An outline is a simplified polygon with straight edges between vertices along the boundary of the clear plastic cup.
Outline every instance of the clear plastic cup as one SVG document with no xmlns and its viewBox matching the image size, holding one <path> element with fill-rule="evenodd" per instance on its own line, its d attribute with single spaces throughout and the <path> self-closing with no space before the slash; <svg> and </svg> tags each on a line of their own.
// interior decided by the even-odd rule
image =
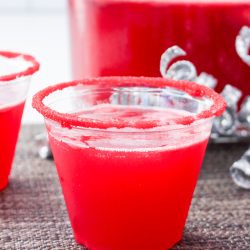
<svg viewBox="0 0 250 250">
<path fill-rule="evenodd" d="M 33 99 L 33 106 L 44 116 L 50 142 L 75 238 L 78 243 L 94 250 L 162 250 L 171 247 L 181 239 L 192 196 L 200 169 L 212 126 L 213 117 L 220 115 L 226 107 L 222 98 L 212 90 L 194 83 L 179 81 L 172 81 L 161 78 L 127 77 L 104 77 L 55 85 L 37 93 Z"/>
<path fill-rule="evenodd" d="M 32 76 L 39 68 L 39 64 L 32 56 L 13 52 L 0 51 L 0 135 L 1 139 L 0 144 L 0 190 L 4 189 L 7 186 L 15 151 L 16 144 L 20 127 L 21 120 L 26 97 L 30 81 Z"/>
</svg>

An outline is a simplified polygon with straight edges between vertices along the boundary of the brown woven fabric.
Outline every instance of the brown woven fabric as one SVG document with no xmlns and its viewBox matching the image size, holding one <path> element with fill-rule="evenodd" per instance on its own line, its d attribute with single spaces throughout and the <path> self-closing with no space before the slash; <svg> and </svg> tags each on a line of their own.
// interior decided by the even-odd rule
<svg viewBox="0 0 250 250">
<path fill-rule="evenodd" d="M 54 249 L 64 249 L 71 250 L 84 249 L 75 243 L 73 237 L 53 161 L 42 160 L 37 157 L 37 150 L 34 144 L 34 135 L 42 131 L 42 126 L 27 126 L 22 129 L 17 150 L 9 187 L 0 193 L 0 249 L 41 249 L 45 250 Z M 182 241 L 173 249 L 250 249 L 250 192 L 242 190 L 236 187 L 231 180 L 228 171 L 230 165 L 247 149 L 247 145 L 210 145 L 208 149 L 194 197 Z"/>
</svg>

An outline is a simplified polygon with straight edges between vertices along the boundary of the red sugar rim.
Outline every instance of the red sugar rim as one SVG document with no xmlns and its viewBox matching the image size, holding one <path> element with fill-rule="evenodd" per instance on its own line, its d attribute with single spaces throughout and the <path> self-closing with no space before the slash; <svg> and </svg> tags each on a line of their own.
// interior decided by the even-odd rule
<svg viewBox="0 0 250 250">
<path fill-rule="evenodd" d="M 18 72 L 6 75 L 0 76 L 0 81 L 9 81 L 14 80 L 18 78 L 23 76 L 27 76 L 31 75 L 37 71 L 39 70 L 40 65 L 33 56 L 26 54 L 19 53 L 15 52 L 4 51 L 0 51 L 0 56 L 2 56 L 10 59 L 18 57 L 22 57 L 23 59 L 24 60 L 30 62 L 32 65 L 26 68 L 25 70 Z"/>
<path fill-rule="evenodd" d="M 75 86 L 80 84 L 97 86 L 101 88 L 110 87 L 152 87 L 156 88 L 163 87 L 172 87 L 185 92 L 194 97 L 199 98 L 206 97 L 213 101 L 213 103 L 210 108 L 196 115 L 179 118 L 170 120 L 172 125 L 173 123 L 177 124 L 188 125 L 197 120 L 209 118 L 216 116 L 220 116 L 223 112 L 225 110 L 226 104 L 222 97 L 216 92 L 209 88 L 192 82 L 168 80 L 163 78 L 141 77 L 101 77 L 99 78 L 93 78 L 77 81 L 62 83 L 48 87 L 38 92 L 33 98 L 32 106 L 45 117 L 59 123 L 64 127 L 79 127 L 92 128 L 105 129 L 113 127 L 120 128 L 130 127 L 147 129 L 159 126 L 156 121 L 149 121 L 125 122 L 121 119 L 112 119 L 108 122 L 82 117 L 78 117 L 72 114 L 58 112 L 50 108 L 43 103 L 44 98 L 54 92 L 69 87 Z M 171 123 L 169 122 L 164 125 L 168 125 Z"/>
</svg>

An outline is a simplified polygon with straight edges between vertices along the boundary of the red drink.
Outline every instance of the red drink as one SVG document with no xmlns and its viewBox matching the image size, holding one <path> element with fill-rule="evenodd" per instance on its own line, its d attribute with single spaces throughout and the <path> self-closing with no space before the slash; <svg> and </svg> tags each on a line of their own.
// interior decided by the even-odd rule
<svg viewBox="0 0 250 250">
<path fill-rule="evenodd" d="M 204 71 L 215 76 L 219 81 L 218 88 L 219 92 L 225 84 L 230 83 L 238 87 L 246 94 L 250 94 L 250 67 L 244 63 L 236 53 L 235 44 L 236 37 L 243 25 L 250 26 L 250 1 L 246 0 L 185 0 L 181 1 L 175 0 L 160 0 L 156 1 L 142 0 L 135 1 L 103 0 L 69 0 L 70 6 L 71 35 L 72 39 L 73 77 L 79 79 L 85 77 L 112 75 L 160 76 L 159 68 L 160 56 L 170 46 L 177 45 L 186 51 L 190 60 L 197 66 L 198 72 Z"/>
<path fill-rule="evenodd" d="M 207 143 L 211 129 L 213 117 L 221 114 L 225 108 L 225 104 L 220 96 L 210 89 L 190 82 L 179 82 L 166 80 L 162 78 L 106 77 L 65 83 L 50 87 L 36 94 L 33 100 L 33 106 L 44 115 L 50 142 L 76 241 L 92 250 L 164 250 L 172 246 L 180 240 Z"/>
<path fill-rule="evenodd" d="M 39 64 L 32 56 L 13 52 L 0 51 L 0 135 L 1 139 L 0 144 L 0 191 L 7 186 L 12 163 L 14 156 L 16 144 L 20 127 L 21 120 L 25 101 L 31 77 L 39 68 Z"/>
<path fill-rule="evenodd" d="M 0 180 L 0 190 L 4 188 L 7 185 L 11 167 L 15 151 L 16 144 L 20 127 L 21 119 L 23 111 L 24 106 L 24 102 L 8 107 L 1 108 L 1 105 L 0 108 L 0 135 L 1 139 L 0 144 L 0 173 L 1 171 Z"/>
<path fill-rule="evenodd" d="M 75 237 L 78 242 L 93 250 L 153 250 L 165 250 L 181 239 L 182 234 L 190 203 L 207 143 L 208 133 L 198 136 L 189 134 L 192 140 L 183 139 L 178 146 L 173 146 L 174 142 L 167 142 L 170 146 L 160 146 L 164 140 L 164 135 L 161 139 L 152 134 L 152 142 L 147 145 L 137 147 L 135 142 L 133 148 L 127 148 L 122 140 L 114 147 L 115 142 L 110 138 L 107 142 L 103 136 L 84 136 L 80 141 L 68 140 L 61 134 L 53 130 L 53 126 L 48 126 L 50 143 L 53 153 Z M 153 116 L 163 117 L 171 119 L 174 115 L 178 117 L 183 116 L 177 111 L 159 110 L 154 113 L 149 109 L 121 108 L 117 107 L 103 108 L 97 106 L 89 112 L 84 112 L 85 116 L 108 118 L 108 116 L 126 119 L 146 119 L 144 114 L 148 114 L 148 118 Z"/>
</svg>

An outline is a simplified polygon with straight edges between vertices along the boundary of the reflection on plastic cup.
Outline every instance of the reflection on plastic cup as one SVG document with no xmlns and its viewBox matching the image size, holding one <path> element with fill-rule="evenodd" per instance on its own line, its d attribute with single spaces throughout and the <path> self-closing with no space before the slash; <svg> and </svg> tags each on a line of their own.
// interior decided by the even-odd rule
<svg viewBox="0 0 250 250">
<path fill-rule="evenodd" d="M 16 53 L 0 51 L 0 135 L 1 139 L 0 146 L 0 191 L 8 185 L 8 179 L 10 172 L 15 150 L 22 115 L 25 101 L 31 77 L 38 69 L 39 65 L 32 56 Z"/>
<path fill-rule="evenodd" d="M 181 239 L 188 211 L 212 126 L 213 117 L 220 115 L 225 110 L 225 104 L 222 98 L 212 90 L 194 83 L 173 81 L 160 78 L 128 77 L 104 77 L 56 85 L 39 92 L 33 99 L 33 106 L 44 116 L 50 142 L 75 238 L 77 242 L 84 245 L 90 249 L 101 250 L 105 249 L 116 250 L 160 250 L 169 248 Z M 153 102 L 143 100 L 144 95 Z"/>
</svg>

